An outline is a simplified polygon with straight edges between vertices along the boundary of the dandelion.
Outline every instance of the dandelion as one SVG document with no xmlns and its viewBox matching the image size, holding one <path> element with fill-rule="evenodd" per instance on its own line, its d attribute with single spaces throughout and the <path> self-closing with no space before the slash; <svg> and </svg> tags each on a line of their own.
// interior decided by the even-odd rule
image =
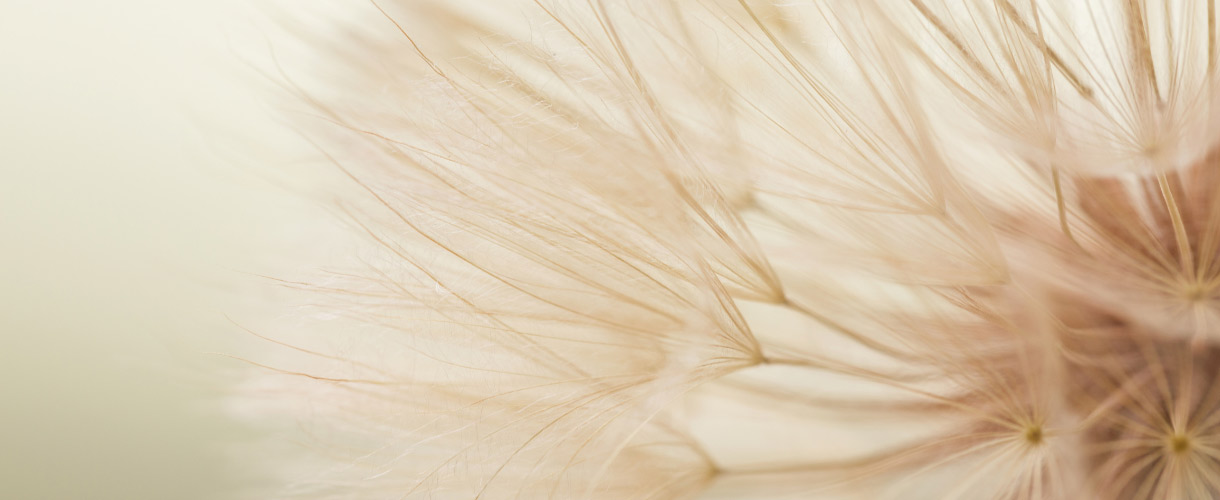
<svg viewBox="0 0 1220 500">
<path fill-rule="evenodd" d="M 323 465 L 287 482 L 281 496 L 310 498 L 560 499 L 799 498 L 1204 499 L 1220 497 L 1220 219 L 1214 0 L 835 0 L 796 2 L 761 0 L 419 0 L 372 3 L 366 19 L 318 51 L 334 79 L 325 95 L 285 85 L 315 112 L 310 138 L 358 192 L 339 204 L 369 244 L 359 263 L 298 287 L 319 295 L 348 322 L 326 349 L 285 341 L 295 358 L 269 363 L 278 407 L 308 425 Z"/>
</svg>

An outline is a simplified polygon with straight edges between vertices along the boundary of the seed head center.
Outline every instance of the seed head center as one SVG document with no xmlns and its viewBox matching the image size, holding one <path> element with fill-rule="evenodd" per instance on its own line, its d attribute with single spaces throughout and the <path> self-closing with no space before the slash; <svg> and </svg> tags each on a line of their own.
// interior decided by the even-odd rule
<svg viewBox="0 0 1220 500">
<path fill-rule="evenodd" d="M 1025 429 L 1024 437 L 1027 442 L 1032 445 L 1040 445 L 1043 439 L 1043 431 L 1040 425 L 1031 425 Z"/>
<path fill-rule="evenodd" d="M 1169 441 L 1169 448 L 1175 453 L 1183 453 L 1189 450 L 1191 446 L 1190 440 L 1187 436 L 1180 434 L 1174 434 Z"/>
</svg>

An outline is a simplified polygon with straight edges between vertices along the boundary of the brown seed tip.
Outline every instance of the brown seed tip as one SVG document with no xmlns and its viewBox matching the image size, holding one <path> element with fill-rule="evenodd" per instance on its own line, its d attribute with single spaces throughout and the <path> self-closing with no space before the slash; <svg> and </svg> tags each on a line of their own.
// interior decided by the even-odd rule
<svg viewBox="0 0 1220 500">
<path fill-rule="evenodd" d="M 1169 446 L 1174 453 L 1183 453 L 1189 450 L 1191 446 L 1190 440 L 1187 436 L 1180 434 L 1175 434 L 1170 439 Z"/>
<path fill-rule="evenodd" d="M 1032 425 L 1025 429 L 1024 436 L 1025 440 L 1031 445 L 1040 445 L 1043 439 L 1043 431 L 1040 425 Z"/>
</svg>

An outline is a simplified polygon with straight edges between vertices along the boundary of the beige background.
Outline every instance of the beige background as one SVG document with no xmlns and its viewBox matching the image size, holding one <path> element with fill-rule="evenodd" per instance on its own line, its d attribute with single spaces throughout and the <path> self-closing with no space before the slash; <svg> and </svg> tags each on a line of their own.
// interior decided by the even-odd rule
<svg viewBox="0 0 1220 500">
<path fill-rule="evenodd" d="M 259 14 L 239 0 L 196 2 L 153 0 L 3 0 L 0 11 L 0 499 L 175 499 L 234 498 L 239 488 L 258 482 L 258 467 L 240 459 L 242 445 L 265 433 L 225 419 L 220 402 L 228 382 L 215 376 L 217 366 L 232 367 L 232 361 L 205 353 L 225 350 L 241 335 L 224 317 L 256 317 L 265 304 L 246 272 L 271 273 L 293 267 L 294 259 L 310 255 L 326 228 L 324 212 L 300 195 L 309 184 L 266 176 L 263 167 L 291 163 L 293 142 L 269 117 L 272 113 L 254 92 L 254 77 L 234 61 L 247 48 Z"/>
</svg>

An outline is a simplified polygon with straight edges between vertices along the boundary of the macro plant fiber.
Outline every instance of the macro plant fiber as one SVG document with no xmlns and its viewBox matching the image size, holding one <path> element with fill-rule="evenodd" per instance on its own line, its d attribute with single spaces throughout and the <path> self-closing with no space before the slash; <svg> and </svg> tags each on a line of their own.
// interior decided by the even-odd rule
<svg viewBox="0 0 1220 500">
<path fill-rule="evenodd" d="M 519 499 L 1211 499 L 1220 497 L 1220 176 L 1215 0 L 378 0 L 335 33 L 317 37 L 295 25 L 324 84 L 310 89 L 281 72 L 273 78 L 309 113 L 291 119 L 343 179 L 334 207 L 366 243 L 358 255 L 311 279 L 284 281 L 326 314 L 320 338 L 274 334 L 277 354 L 249 358 L 262 367 L 250 380 L 264 417 L 298 419 L 313 451 L 281 464 L 284 498 Z"/>
</svg>

